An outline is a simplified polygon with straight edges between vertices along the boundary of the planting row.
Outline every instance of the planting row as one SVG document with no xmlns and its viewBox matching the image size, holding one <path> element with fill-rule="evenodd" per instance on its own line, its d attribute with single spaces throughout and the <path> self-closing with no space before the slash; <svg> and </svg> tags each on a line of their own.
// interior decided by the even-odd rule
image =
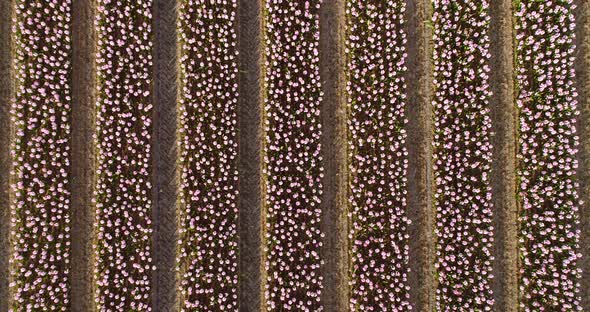
<svg viewBox="0 0 590 312">
<path fill-rule="evenodd" d="M 404 111 L 406 94 L 405 76 L 405 46 L 407 41 L 404 21 L 405 1 L 348 1 L 346 10 L 347 18 L 347 56 L 349 60 L 347 89 L 350 114 L 349 123 L 350 198 L 351 208 L 350 212 L 351 284 L 351 311 L 409 310 L 409 287 L 407 282 L 408 266 L 408 239 L 406 209 L 406 180 L 408 156 L 405 146 L 406 142 L 405 126 L 407 122 Z"/>
<path fill-rule="evenodd" d="M 69 175 L 71 123 L 71 1 L 16 1 L 16 18 L 13 28 L 17 39 L 15 52 L 16 92 L 11 111 L 15 129 L 15 138 L 11 147 L 13 160 L 14 176 L 13 190 L 14 196 L 11 212 L 12 242 L 11 271 L 12 275 L 13 303 L 19 310 L 36 311 L 67 311 L 69 300 L 68 276 L 70 269 L 70 190 Z"/>
<path fill-rule="evenodd" d="M 96 202 L 97 220 L 96 273 L 97 285 L 96 300 L 101 311 L 150 311 L 151 278 L 153 267 L 151 256 L 151 168 L 150 145 L 152 104 L 151 100 L 152 70 L 152 0 L 122 1 L 98 0 L 97 25 L 98 29 L 97 58 L 98 84 L 97 111 L 97 171 Z"/>
<path fill-rule="evenodd" d="M 579 202 L 576 191 L 577 183 L 574 176 L 577 167 L 576 154 L 578 141 L 575 129 L 576 107 L 574 80 L 574 51 L 573 38 L 574 28 L 573 5 L 571 0 L 538 1 L 524 0 L 518 2 L 516 15 L 517 61 L 517 103 L 520 113 L 519 166 L 518 170 L 519 186 L 519 195 L 522 205 L 520 216 L 520 250 L 522 262 L 520 276 L 521 307 L 526 311 L 559 310 L 575 311 L 582 309 L 579 305 L 578 284 L 579 272 L 576 266 L 578 251 L 577 213 Z"/>
<path fill-rule="evenodd" d="M 434 144 L 435 204 L 437 211 L 437 267 L 439 278 L 437 293 L 437 309 L 445 311 L 472 309 L 483 311 L 490 310 L 492 303 L 490 284 L 492 273 L 491 267 L 492 221 L 493 208 L 491 204 L 490 174 L 491 154 L 490 131 L 491 133 L 489 70 L 490 51 L 489 42 L 489 2 L 468 0 L 454 1 L 435 0 L 433 20 L 434 28 Z"/>
<path fill-rule="evenodd" d="M 265 50 L 267 71 L 265 78 L 267 88 L 266 103 L 266 149 L 264 173 L 268 180 L 266 199 L 267 212 L 266 227 L 266 267 L 268 274 L 265 295 L 269 310 L 316 311 L 321 310 L 320 295 L 322 284 L 320 270 L 321 260 L 319 254 L 322 238 L 320 227 L 321 212 L 320 199 L 322 192 L 321 178 L 323 174 L 320 152 L 320 105 L 322 95 L 319 72 L 319 15 L 320 1 L 295 1 L 271 0 L 265 4 L 266 28 Z"/>
<path fill-rule="evenodd" d="M 204 1 L 200 0 L 188 0 L 183 2 L 180 9 L 179 30 L 182 50 L 181 59 L 182 84 L 181 100 L 182 196 L 180 258 L 182 306 L 186 311 L 231 311 L 237 309 L 237 167 L 236 154 L 237 150 L 236 131 L 237 87 L 236 8 L 237 0 Z"/>
</svg>

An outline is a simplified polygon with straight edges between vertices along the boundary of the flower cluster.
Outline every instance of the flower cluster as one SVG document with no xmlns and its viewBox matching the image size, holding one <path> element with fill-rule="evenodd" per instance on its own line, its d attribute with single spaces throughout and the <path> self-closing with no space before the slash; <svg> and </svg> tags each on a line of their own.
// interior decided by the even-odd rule
<svg viewBox="0 0 590 312">
<path fill-rule="evenodd" d="M 16 130 L 16 136 L 11 150 L 14 161 L 15 179 L 12 186 L 15 197 L 12 211 L 12 233 L 14 245 L 12 260 L 13 268 L 12 273 L 15 309 L 25 311 L 67 311 L 69 299 L 68 275 L 70 268 L 70 197 L 68 168 L 70 155 L 71 93 L 71 1 L 36 1 L 16 1 L 16 19 L 14 25 L 16 36 L 16 96 L 12 108 L 12 115 Z"/>
<path fill-rule="evenodd" d="M 182 183 L 182 194 L 183 206 L 180 248 L 181 289 L 183 301 L 182 308 L 187 311 L 237 311 L 237 305 L 237 145 L 236 136 L 237 82 L 236 12 L 237 0 L 184 0 L 180 8 L 179 30 L 182 47 L 181 66 L 183 86 L 181 93 Z"/>
<path fill-rule="evenodd" d="M 573 35 L 575 26 L 572 0 L 560 0 L 540 1 L 524 0 L 519 2 L 516 16 L 518 105 L 520 112 L 519 166 L 518 171 L 522 204 L 521 215 L 520 247 L 522 263 L 520 275 L 521 308 L 526 311 L 580 310 L 577 279 L 580 273 L 576 267 L 578 243 L 577 219 L 578 199 L 576 191 L 575 172 L 577 167 L 576 154 L 578 142 L 575 128 L 576 110 L 574 79 L 574 52 Z"/>
<path fill-rule="evenodd" d="M 98 49 L 97 62 L 99 88 L 97 106 L 97 144 L 98 148 L 96 200 L 97 208 L 97 251 L 96 272 L 98 289 L 95 297 L 101 311 L 149 311 L 152 272 L 151 245 L 151 173 L 150 164 L 151 106 L 152 48 L 151 32 L 152 18 L 152 1 L 125 1 L 99 0 L 97 16 Z"/>
<path fill-rule="evenodd" d="M 349 121 L 351 227 L 350 231 L 352 276 L 351 311 L 396 311 L 409 309 L 409 287 L 407 282 L 408 264 L 408 241 L 406 209 L 406 188 L 407 152 L 405 148 L 406 134 L 404 128 L 407 121 L 404 113 L 405 101 L 405 51 L 406 37 L 404 26 L 405 0 L 372 0 L 368 1 L 347 1 L 347 48 L 349 77 L 347 87 L 350 115 Z"/>
<path fill-rule="evenodd" d="M 433 17 L 434 29 L 434 81 L 435 85 L 434 106 L 435 129 L 434 142 L 434 166 L 436 186 L 435 199 L 437 210 L 437 220 L 436 233 L 438 237 L 437 256 L 437 266 L 440 284 L 437 290 L 437 308 L 444 311 L 475 310 L 489 311 L 493 302 L 490 285 L 492 274 L 491 264 L 492 230 L 492 215 L 490 178 L 491 158 L 491 121 L 489 103 L 490 91 L 489 82 L 489 1 L 462 0 L 458 1 L 435 0 Z"/>
<path fill-rule="evenodd" d="M 319 72 L 319 11 L 320 1 L 297 1 L 271 0 L 266 3 L 266 60 L 267 73 L 265 79 L 267 87 L 266 108 L 266 138 L 265 173 L 268 178 L 266 199 L 267 211 L 267 230 L 266 267 L 268 274 L 265 294 L 269 311 L 321 311 L 320 301 L 321 283 L 319 254 L 322 237 L 320 230 L 321 211 L 320 206 L 322 172 L 320 150 L 320 104 L 322 96 Z"/>
</svg>

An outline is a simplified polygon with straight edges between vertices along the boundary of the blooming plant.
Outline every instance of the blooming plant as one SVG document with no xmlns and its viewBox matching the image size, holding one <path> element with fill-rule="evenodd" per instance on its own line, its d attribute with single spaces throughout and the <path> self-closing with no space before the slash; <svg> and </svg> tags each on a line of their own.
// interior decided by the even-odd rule
<svg viewBox="0 0 590 312">
<path fill-rule="evenodd" d="M 150 154 L 151 118 L 152 36 L 152 0 L 126 1 L 99 0 L 97 16 L 98 50 L 97 65 L 99 86 L 97 105 L 97 144 L 98 148 L 96 197 L 97 219 L 97 248 L 96 271 L 97 285 L 96 300 L 101 311 L 150 311 L 150 298 L 152 270 L 151 247 L 151 165 Z"/>
<path fill-rule="evenodd" d="M 517 0 L 516 29 L 517 82 L 518 86 L 517 103 L 520 110 L 519 168 L 520 194 L 522 205 L 520 216 L 520 235 L 521 267 L 520 278 L 521 308 L 525 311 L 580 311 L 577 281 L 580 273 L 576 267 L 579 232 L 576 230 L 578 205 L 577 186 L 574 177 L 577 166 L 576 156 L 578 141 L 575 128 L 576 106 L 574 80 L 574 51 L 573 36 L 575 24 L 573 14 L 574 7 L 571 0 L 557 0 L 545 1 Z"/>
<path fill-rule="evenodd" d="M 435 203 L 437 210 L 437 220 L 436 233 L 438 237 L 437 266 L 439 281 L 437 292 L 437 309 L 445 311 L 478 310 L 489 311 L 493 303 L 490 285 L 492 274 L 491 267 L 492 219 L 491 193 L 489 179 L 492 152 L 490 140 L 491 124 L 489 102 L 490 93 L 489 80 L 489 1 L 462 0 L 458 1 L 435 0 L 433 20 L 434 26 L 434 82 L 435 86 L 434 103 L 434 167 L 436 188 Z"/>
<path fill-rule="evenodd" d="M 181 68 L 183 79 L 181 102 L 182 192 L 183 205 L 180 250 L 182 305 L 183 309 L 189 311 L 237 311 L 237 152 L 236 132 L 237 84 L 236 12 L 237 6 L 236 0 L 205 1 L 201 0 L 184 0 L 180 10 L 179 29 L 182 46 Z"/>
<path fill-rule="evenodd" d="M 406 207 L 406 179 L 407 159 L 405 125 L 407 121 L 404 113 L 405 101 L 405 51 L 406 37 L 404 26 L 405 1 L 357 1 L 349 0 L 346 7 L 347 25 L 348 82 L 347 87 L 350 114 L 349 128 L 351 227 L 350 225 L 352 280 L 351 311 L 396 311 L 409 309 L 409 299 L 407 278 L 408 242 Z"/>
<path fill-rule="evenodd" d="M 344 0 L 345 26 L 341 31 L 345 45 L 345 69 L 347 128 L 349 223 L 349 304 L 351 311 L 411 311 L 409 252 L 408 187 L 407 115 L 406 50 L 408 39 L 406 0 Z M 579 287 L 578 185 L 576 179 L 578 139 L 575 124 L 578 115 L 574 79 L 574 0 L 514 0 L 516 106 L 519 112 L 517 165 L 519 216 L 519 309 L 525 311 L 581 311 Z M 70 201 L 72 142 L 71 119 L 72 58 L 78 51 L 72 44 L 72 0 L 14 0 L 16 12 L 13 22 L 15 90 L 10 112 L 15 129 L 10 148 L 12 155 L 10 225 L 10 291 L 13 311 L 71 311 L 72 290 L 70 233 L 72 209 Z M 179 0 L 178 36 L 179 44 L 179 170 L 180 174 L 177 266 L 179 309 L 183 311 L 238 311 L 238 76 L 239 0 Z M 321 200 L 324 189 L 321 149 L 321 125 L 322 82 L 330 77 L 320 77 L 320 25 L 322 0 L 267 0 L 262 4 L 263 76 L 263 193 L 264 304 L 269 311 L 322 311 L 322 259 Z M 426 26 L 433 31 L 433 103 L 433 156 L 437 286 L 436 311 L 492 311 L 493 215 L 490 176 L 493 170 L 490 73 L 491 54 L 497 47 L 490 46 L 491 0 L 432 0 L 433 16 Z M 99 311 L 151 311 L 154 264 L 152 260 L 152 109 L 154 58 L 152 26 L 165 20 L 153 22 L 153 0 L 97 0 L 96 21 L 96 160 L 95 219 L 94 300 Z"/>
<path fill-rule="evenodd" d="M 267 212 L 266 229 L 267 251 L 266 267 L 268 274 L 265 293 L 268 309 L 274 311 L 320 311 L 321 276 L 319 270 L 321 264 L 319 254 L 321 243 L 320 220 L 321 216 L 320 201 L 322 190 L 321 182 L 322 174 L 320 150 L 320 128 L 319 109 L 322 96 L 319 72 L 319 11 L 320 1 L 296 1 L 270 0 L 265 3 L 266 31 L 266 82 L 267 94 L 265 104 L 267 109 L 265 170 L 268 180 L 266 199 Z"/>
<path fill-rule="evenodd" d="M 70 203 L 69 176 L 68 172 L 70 152 L 71 74 L 71 1 L 20 1 L 16 2 L 16 18 L 13 31 L 16 35 L 16 94 L 12 109 L 13 120 L 16 130 L 12 150 L 15 171 L 13 188 L 14 196 L 13 209 L 11 210 L 13 239 L 12 274 L 15 309 L 31 311 L 66 311 L 70 300 L 68 281 L 70 266 Z"/>
</svg>

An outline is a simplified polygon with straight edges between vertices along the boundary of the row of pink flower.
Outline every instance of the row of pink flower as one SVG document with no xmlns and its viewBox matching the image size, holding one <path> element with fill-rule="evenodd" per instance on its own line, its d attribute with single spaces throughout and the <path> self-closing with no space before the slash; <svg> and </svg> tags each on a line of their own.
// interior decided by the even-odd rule
<svg viewBox="0 0 590 312">
<path fill-rule="evenodd" d="M 490 51 L 489 42 L 489 1 L 461 0 L 457 1 L 435 0 L 433 21 L 434 27 L 434 81 L 435 87 L 434 102 L 434 169 L 436 185 L 435 202 L 437 209 L 437 221 L 436 232 L 438 237 L 437 256 L 437 266 L 439 281 L 437 292 L 437 309 L 444 311 L 478 310 L 490 311 L 492 303 L 490 284 L 492 273 L 491 269 L 492 219 L 491 192 L 489 178 L 491 163 L 491 135 L 489 69 Z"/>
<path fill-rule="evenodd" d="M 349 74 L 347 86 L 350 114 L 349 124 L 350 168 L 351 172 L 350 193 L 351 210 L 350 227 L 352 273 L 351 311 L 401 311 L 409 309 L 407 276 L 408 272 L 408 241 L 406 209 L 406 188 L 407 152 L 405 148 L 406 135 L 405 98 L 406 89 L 404 80 L 406 35 L 404 27 L 405 1 L 375 1 L 348 1 L 346 10 L 348 34 L 347 39 L 348 70 Z"/>
<path fill-rule="evenodd" d="M 577 212 L 579 203 L 576 191 L 575 173 L 577 166 L 576 156 L 578 141 L 575 129 L 576 109 L 574 78 L 574 51 L 573 36 L 575 24 L 573 14 L 574 7 L 571 0 L 555 0 L 543 1 L 523 0 L 518 2 L 516 23 L 517 55 L 517 102 L 520 109 L 519 187 L 522 204 L 521 214 L 520 247 L 522 261 L 520 291 L 522 297 L 521 306 L 524 311 L 580 311 L 578 289 L 579 272 L 575 265 L 579 257 L 578 250 Z"/>
<path fill-rule="evenodd" d="M 180 10 L 179 29 L 182 51 L 180 63 L 182 75 L 181 108 L 181 132 L 182 196 L 180 258 L 182 309 L 188 311 L 237 311 L 237 168 L 236 113 L 238 93 L 237 89 L 236 0 L 188 0 L 183 2 Z"/>
<path fill-rule="evenodd" d="M 68 275 L 70 270 L 70 224 L 69 158 L 71 83 L 71 1 L 16 1 L 16 18 L 13 29 L 16 35 L 16 95 L 12 110 L 13 119 L 16 129 L 16 136 L 12 149 L 15 170 L 14 201 L 11 212 L 13 241 L 12 272 L 12 288 L 14 292 L 14 305 L 20 311 L 67 311 L 69 299 Z"/>
<path fill-rule="evenodd" d="M 268 179 L 266 237 L 268 243 L 266 265 L 268 272 L 266 295 L 268 309 L 272 311 L 321 311 L 320 301 L 321 284 L 319 251 L 321 246 L 320 220 L 321 216 L 320 201 L 322 191 L 321 180 L 320 131 L 319 109 L 322 96 L 319 72 L 319 11 L 320 1 L 295 1 L 271 0 L 266 2 L 266 62 L 267 72 L 265 79 L 267 90 L 266 106 L 267 114 L 266 126 L 267 130 L 266 138 L 265 173 Z"/>
<path fill-rule="evenodd" d="M 152 0 L 133 1 L 99 0 L 96 24 L 98 36 L 97 62 L 98 76 L 97 127 L 98 166 L 96 196 L 97 220 L 97 246 L 96 273 L 97 285 L 96 300 L 101 311 L 150 311 L 151 274 L 153 269 L 151 255 L 151 163 L 150 154 L 151 118 L 152 40 Z"/>
</svg>

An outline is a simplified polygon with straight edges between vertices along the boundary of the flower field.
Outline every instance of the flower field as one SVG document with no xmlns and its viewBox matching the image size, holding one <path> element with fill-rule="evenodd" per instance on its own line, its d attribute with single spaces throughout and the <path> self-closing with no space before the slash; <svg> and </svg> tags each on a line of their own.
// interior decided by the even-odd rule
<svg viewBox="0 0 590 312">
<path fill-rule="evenodd" d="M 0 178 L 0 264 L 8 263 L 0 273 L 0 312 L 16 311 L 456 311 L 590 311 L 581 282 L 590 256 L 589 230 L 579 226 L 590 205 L 580 187 L 584 182 L 587 136 L 579 125 L 590 124 L 583 113 L 590 65 L 575 42 L 588 43 L 579 27 L 590 27 L 577 10 L 583 0 L 457 0 L 256 0 L 175 0 L 173 5 L 163 0 L 6 0 L 0 4 L 0 41 L 0 107 L 2 160 Z M 432 135 L 425 148 L 414 148 L 415 130 Z M 166 111 L 175 112 L 176 127 L 162 127 Z M 89 242 L 90 252 L 78 252 L 77 235 Z M 86 104 L 94 114 L 85 121 L 76 118 Z M 511 76 L 499 72 L 501 59 L 509 59 Z M 163 150 L 162 137 L 173 138 L 176 148 Z M 89 229 L 81 229 L 78 216 L 91 216 Z M 91 151 L 75 150 L 86 134 Z M 89 192 L 89 202 L 79 201 L 76 189 Z M 162 28 L 175 29 L 175 36 L 162 39 Z M 514 95 L 501 98 L 494 95 L 503 88 Z M 72 163 L 87 164 L 86 171 L 74 170 Z M 88 298 L 79 297 L 81 285 L 87 285 Z M 161 44 L 172 37 L 171 54 Z M 514 191 L 503 198 L 498 185 Z M 83 70 L 90 74 L 90 81 L 79 79 Z M 497 28 L 509 41 L 498 40 Z M 427 271 L 432 281 L 419 279 Z M 424 206 L 411 205 L 417 197 Z"/>
</svg>

